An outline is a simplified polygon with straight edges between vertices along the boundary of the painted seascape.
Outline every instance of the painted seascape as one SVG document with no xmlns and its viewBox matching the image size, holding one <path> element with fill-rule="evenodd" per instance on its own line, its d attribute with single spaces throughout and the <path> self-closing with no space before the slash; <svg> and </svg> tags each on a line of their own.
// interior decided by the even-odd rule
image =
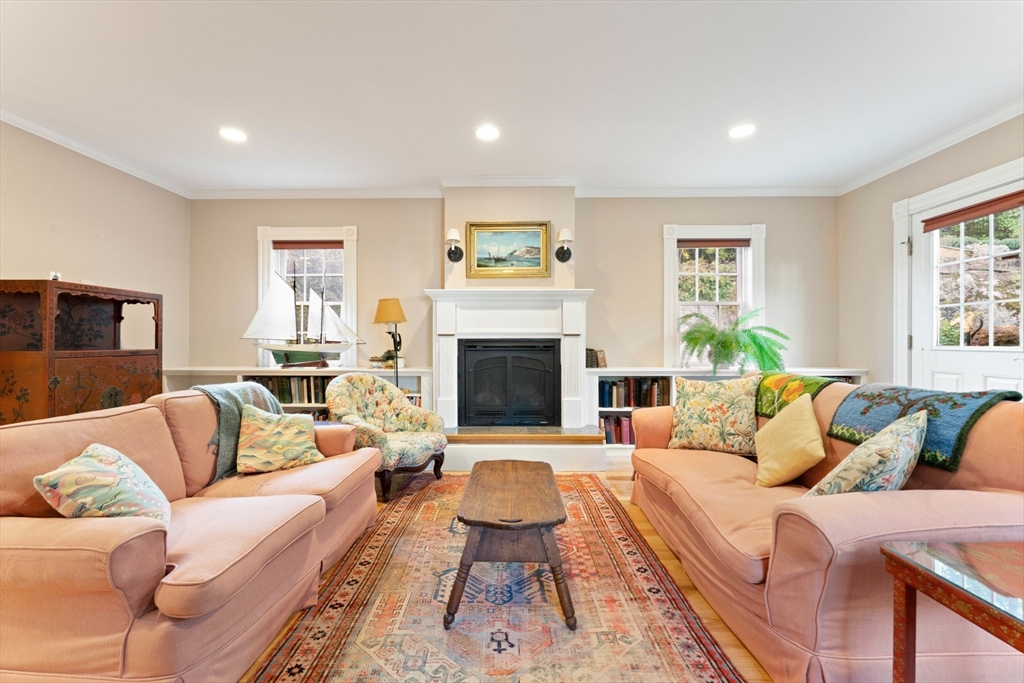
<svg viewBox="0 0 1024 683">
<path fill-rule="evenodd" d="M 476 236 L 476 266 L 481 269 L 490 268 L 539 268 L 541 264 L 541 246 L 542 232 L 538 230 L 490 230 L 478 232 Z"/>
</svg>

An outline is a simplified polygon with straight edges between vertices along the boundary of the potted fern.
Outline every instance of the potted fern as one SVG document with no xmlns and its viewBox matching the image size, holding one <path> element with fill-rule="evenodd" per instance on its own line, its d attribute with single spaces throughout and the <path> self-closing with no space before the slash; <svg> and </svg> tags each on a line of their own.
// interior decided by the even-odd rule
<svg viewBox="0 0 1024 683">
<path fill-rule="evenodd" d="M 774 371 L 785 370 L 780 351 L 787 349 L 780 340 L 789 340 L 788 336 L 774 328 L 762 325 L 743 327 L 763 310 L 757 309 L 741 315 L 727 327 L 721 329 L 708 317 L 699 313 L 690 313 L 680 319 L 680 326 L 690 323 L 681 333 L 681 342 L 687 358 L 706 357 L 712 366 L 712 376 L 716 376 L 719 366 L 729 367 L 738 363 L 740 373 L 744 374 L 747 364 L 755 365 L 762 371 Z"/>
</svg>

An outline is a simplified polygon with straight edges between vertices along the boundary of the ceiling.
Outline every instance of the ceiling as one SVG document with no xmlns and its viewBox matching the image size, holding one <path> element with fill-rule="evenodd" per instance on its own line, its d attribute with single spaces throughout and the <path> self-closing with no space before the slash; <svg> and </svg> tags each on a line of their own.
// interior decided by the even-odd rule
<svg viewBox="0 0 1024 683">
<path fill-rule="evenodd" d="M 564 179 L 582 195 L 705 193 L 832 194 L 1021 112 L 1024 92 L 1024 2 L 761 2 L 743 3 L 375 2 L 4 2 L 0 3 L 0 107 L 2 118 L 191 197 L 231 196 L 231 191 L 306 190 L 311 195 L 348 192 L 400 196 L 437 196 L 446 177 L 450 184 Z M 487 121 L 501 128 L 501 138 L 489 144 L 475 139 L 474 129 Z M 227 124 L 247 131 L 250 141 L 236 145 L 217 136 Z M 751 139 L 732 140 L 727 129 L 748 121 L 759 127 Z"/>
</svg>

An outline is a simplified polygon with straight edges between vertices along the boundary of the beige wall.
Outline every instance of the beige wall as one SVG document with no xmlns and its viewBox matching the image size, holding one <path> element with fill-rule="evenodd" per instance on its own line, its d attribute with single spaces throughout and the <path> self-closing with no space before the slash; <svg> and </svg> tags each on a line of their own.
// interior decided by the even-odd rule
<svg viewBox="0 0 1024 683">
<path fill-rule="evenodd" d="M 399 327 L 404 340 L 402 354 L 410 367 L 431 367 L 431 303 L 422 290 L 442 287 L 442 199 L 325 199 L 321 200 L 194 200 L 191 209 L 191 365 L 254 365 L 257 353 L 250 341 L 239 339 L 255 313 L 257 298 L 257 226 L 292 227 L 336 227 L 354 225 L 358 227 L 358 333 L 367 343 L 359 348 L 359 363 L 391 347 L 383 325 L 372 324 L 378 298 L 399 297 L 408 321 Z"/>
<path fill-rule="evenodd" d="M 462 248 L 467 249 L 466 222 L 551 221 L 549 239 L 551 276 L 546 278 L 466 278 L 468 256 L 455 265 L 445 259 L 445 288 L 480 287 L 547 287 L 570 289 L 575 287 L 575 263 L 561 264 L 554 258 L 555 238 L 561 229 L 575 230 L 575 190 L 571 187 L 454 187 L 445 189 L 444 212 L 444 232 L 456 228 L 462 236 Z"/>
<path fill-rule="evenodd" d="M 163 332 L 165 368 L 189 363 L 189 200 L 6 123 L 0 123 L 0 279 L 47 279 L 51 270 L 61 272 L 63 280 L 77 282 L 85 279 L 99 285 L 140 290 L 164 295 Z M 131 345 L 133 338 L 130 322 L 126 320 L 125 343 Z"/>
<path fill-rule="evenodd" d="M 788 365 L 834 365 L 838 359 L 837 312 L 834 304 L 838 286 L 834 265 L 836 257 L 835 222 L 836 199 L 827 197 L 799 198 L 696 198 L 578 199 L 576 206 L 577 239 L 574 250 L 578 287 L 596 289 L 588 304 L 588 346 L 605 350 L 609 365 L 659 366 L 663 364 L 663 224 L 700 225 L 733 225 L 763 223 L 767 225 L 766 252 L 766 321 L 792 337 L 784 356 Z"/>
<path fill-rule="evenodd" d="M 892 209 L 893 203 L 934 189 L 1012 160 L 1024 156 L 1024 117 L 1019 116 L 844 195 L 838 200 L 839 280 L 838 303 L 839 315 L 839 362 L 845 366 L 869 368 L 872 381 L 891 381 L 893 370 L 893 232 Z"/>
</svg>

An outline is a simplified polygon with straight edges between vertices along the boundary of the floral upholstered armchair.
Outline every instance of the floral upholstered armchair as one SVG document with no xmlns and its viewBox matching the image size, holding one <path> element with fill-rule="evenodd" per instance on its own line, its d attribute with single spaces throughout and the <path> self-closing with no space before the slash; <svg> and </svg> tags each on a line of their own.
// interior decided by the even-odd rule
<svg viewBox="0 0 1024 683">
<path fill-rule="evenodd" d="M 340 376 L 331 381 L 326 390 L 326 400 L 331 420 L 356 426 L 356 447 L 376 447 L 382 452 L 382 464 L 376 475 L 380 479 L 383 502 L 389 501 L 392 476 L 396 472 L 421 472 L 433 461 L 435 478 L 440 479 L 447 439 L 443 433 L 444 423 L 440 415 L 412 404 L 396 386 L 381 378 L 370 374 L 355 373 Z"/>
</svg>

